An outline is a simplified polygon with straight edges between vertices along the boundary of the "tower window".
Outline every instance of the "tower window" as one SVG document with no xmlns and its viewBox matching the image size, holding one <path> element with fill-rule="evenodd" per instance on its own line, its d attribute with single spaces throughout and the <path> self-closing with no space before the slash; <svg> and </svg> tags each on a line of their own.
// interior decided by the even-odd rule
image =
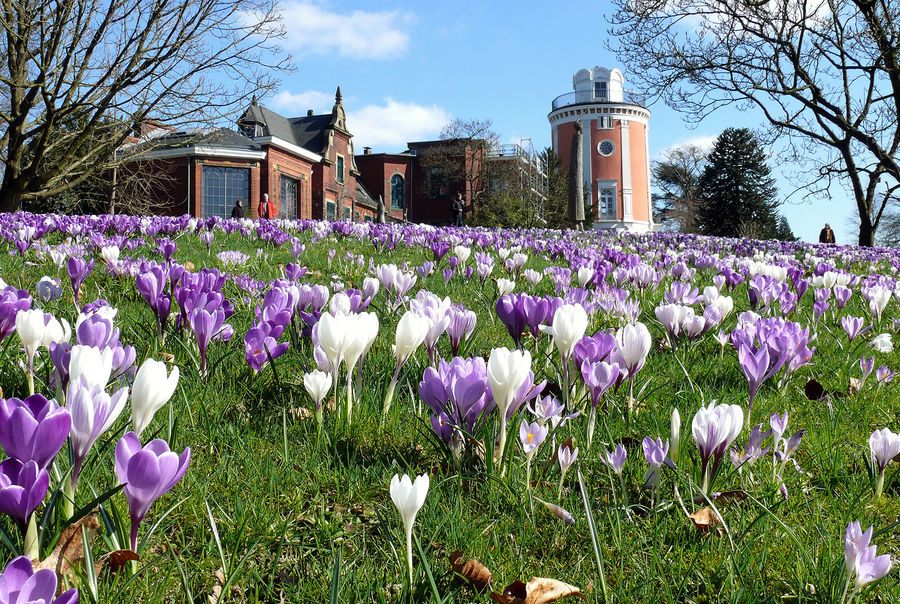
<svg viewBox="0 0 900 604">
<path fill-rule="evenodd" d="M 599 189 L 599 198 L 600 214 L 602 218 L 609 219 L 616 219 L 616 190 L 614 186 L 601 186 Z"/>
<path fill-rule="evenodd" d="M 597 149 L 599 154 L 605 157 L 610 156 L 615 151 L 615 147 L 612 141 L 608 140 L 602 140 L 598 145 Z"/>
<path fill-rule="evenodd" d="M 336 161 L 336 179 L 338 183 L 344 183 L 344 158 L 338 154 Z"/>
<path fill-rule="evenodd" d="M 602 101 L 608 101 L 607 82 L 605 81 L 598 81 L 594 83 L 594 99 Z"/>
</svg>

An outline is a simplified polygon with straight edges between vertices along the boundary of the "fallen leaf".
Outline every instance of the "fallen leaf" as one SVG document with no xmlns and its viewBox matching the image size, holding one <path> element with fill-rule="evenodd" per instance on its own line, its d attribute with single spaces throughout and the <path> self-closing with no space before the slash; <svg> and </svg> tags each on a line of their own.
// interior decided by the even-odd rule
<svg viewBox="0 0 900 604">
<path fill-rule="evenodd" d="M 850 377 L 848 391 L 849 394 L 852 395 L 859 391 L 861 387 L 860 380 L 854 377 Z"/>
<path fill-rule="evenodd" d="M 173 354 L 164 352 L 160 352 L 159 355 L 161 359 L 165 362 L 169 363 L 173 363 L 175 361 L 175 357 Z"/>
<path fill-rule="evenodd" d="M 556 579 L 533 577 L 527 585 L 520 581 L 516 581 L 505 589 L 502 594 L 491 592 L 491 599 L 501 604 L 543 604 L 556 601 L 569 596 L 575 596 L 587 600 L 579 588 Z"/>
<path fill-rule="evenodd" d="M 493 578 L 489 570 L 481 563 L 475 559 L 465 560 L 463 552 L 459 551 L 454 551 L 450 556 L 450 564 L 452 570 L 470 583 L 476 590 L 480 591 L 492 584 Z"/>
<path fill-rule="evenodd" d="M 586 600 L 585 596 L 581 592 L 579 588 L 561 581 L 549 578 L 543 578 L 533 577 L 526 586 L 526 593 L 525 604 L 542 604 L 556 601 L 568 596 L 577 596 Z"/>
<path fill-rule="evenodd" d="M 183 264 L 184 269 L 187 271 L 192 271 L 195 269 L 195 265 L 192 262 L 188 261 Z"/>
<path fill-rule="evenodd" d="M 719 524 L 719 520 L 715 512 L 709 507 L 703 507 L 690 515 L 690 518 L 696 527 L 703 532 L 707 532 L 715 528 L 719 535 L 724 534 L 724 529 Z"/>
<path fill-rule="evenodd" d="M 292 407 L 290 410 L 291 415 L 301 420 L 306 420 L 314 417 L 314 413 L 305 407 Z"/>
<path fill-rule="evenodd" d="M 111 574 L 116 575 L 129 561 L 139 561 L 140 557 L 136 553 L 131 550 L 117 550 L 101 556 L 95 564 L 95 572 L 98 576 L 104 569 L 108 569 Z"/>
<path fill-rule="evenodd" d="M 222 587 L 225 582 L 224 570 L 220 568 L 215 571 L 214 575 L 216 582 L 212 588 L 212 592 L 208 597 L 208 604 L 218 604 L 222 597 Z"/>
<path fill-rule="evenodd" d="M 75 523 L 70 525 L 64 529 L 53 551 L 42 561 L 32 560 L 34 570 L 51 569 L 57 574 L 58 585 L 63 586 L 65 581 L 71 583 L 75 582 L 76 574 L 73 569 L 77 565 L 83 563 L 84 557 L 84 549 L 82 527 L 86 527 L 89 543 L 92 542 L 100 525 L 95 511 Z"/>
</svg>

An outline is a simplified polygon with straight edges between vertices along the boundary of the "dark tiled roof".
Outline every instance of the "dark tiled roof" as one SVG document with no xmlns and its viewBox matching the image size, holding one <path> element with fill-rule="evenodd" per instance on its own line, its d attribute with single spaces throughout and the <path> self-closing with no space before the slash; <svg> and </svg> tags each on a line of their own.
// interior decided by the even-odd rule
<svg viewBox="0 0 900 604">
<path fill-rule="evenodd" d="M 262 126 L 260 136 L 271 136 L 304 148 L 314 153 L 322 155 L 325 145 L 324 131 L 328 129 L 332 118 L 331 114 L 327 114 L 287 118 L 265 107 L 251 104 L 238 121 L 238 124 L 258 124 Z"/>
<path fill-rule="evenodd" d="M 324 114 L 290 119 L 294 136 L 294 143 L 311 151 L 318 154 L 322 154 L 325 146 L 324 132 L 330 124 L 331 118 L 331 114 Z"/>
<path fill-rule="evenodd" d="M 358 179 L 356 182 L 356 202 L 376 208 L 377 208 L 377 202 L 362 183 Z"/>
<path fill-rule="evenodd" d="M 170 149 L 175 149 L 201 145 L 220 147 L 227 147 L 245 150 L 259 151 L 261 147 L 251 139 L 237 132 L 227 129 L 221 128 L 215 130 L 200 132 L 175 132 L 140 142 L 125 149 L 127 153 L 135 153 L 143 151 Z"/>
</svg>

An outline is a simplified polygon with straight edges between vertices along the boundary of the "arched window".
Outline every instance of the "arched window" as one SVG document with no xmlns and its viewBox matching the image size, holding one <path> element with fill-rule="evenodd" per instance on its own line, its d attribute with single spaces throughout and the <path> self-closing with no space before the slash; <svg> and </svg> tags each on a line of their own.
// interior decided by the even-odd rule
<svg viewBox="0 0 900 604">
<path fill-rule="evenodd" d="M 404 178 L 399 174 L 394 174 L 391 179 L 391 205 L 392 209 L 402 209 L 404 201 Z"/>
</svg>

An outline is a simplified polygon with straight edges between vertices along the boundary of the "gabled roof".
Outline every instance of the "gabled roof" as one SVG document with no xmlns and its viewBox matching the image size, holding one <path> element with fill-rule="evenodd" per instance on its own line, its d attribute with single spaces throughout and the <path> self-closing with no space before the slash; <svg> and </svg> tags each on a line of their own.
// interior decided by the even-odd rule
<svg viewBox="0 0 900 604">
<path fill-rule="evenodd" d="M 325 155 L 327 144 L 326 131 L 330 129 L 340 130 L 334 123 L 336 114 L 343 115 L 341 103 L 340 90 L 338 89 L 335 105 L 331 113 L 298 117 L 285 117 L 267 108 L 257 104 L 255 97 L 247 109 L 237 122 L 240 127 L 253 125 L 258 126 L 256 138 L 265 137 L 273 137 L 287 142 L 319 155 Z"/>
</svg>

